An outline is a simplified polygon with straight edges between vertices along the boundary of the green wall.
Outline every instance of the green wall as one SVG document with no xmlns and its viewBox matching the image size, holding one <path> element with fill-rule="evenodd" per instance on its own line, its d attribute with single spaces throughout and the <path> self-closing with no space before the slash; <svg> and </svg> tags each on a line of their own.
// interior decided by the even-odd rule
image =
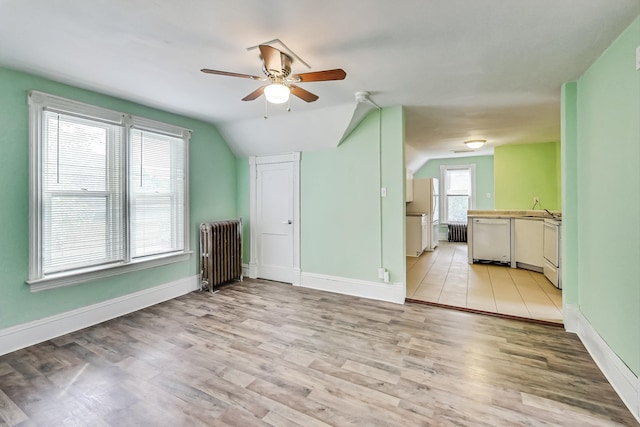
<svg viewBox="0 0 640 427">
<path fill-rule="evenodd" d="M 198 224 L 206 220 L 228 218 L 236 215 L 236 159 L 215 128 L 210 124 L 80 89 L 23 73 L 0 68 L 0 201 L 0 266 L 0 329 L 53 315 L 198 274 Z M 195 253 L 188 261 L 111 277 L 73 286 L 31 293 L 25 281 L 28 274 L 28 148 L 28 117 L 27 94 L 28 90 L 36 90 L 192 129 L 193 133 L 190 146 L 190 192 L 191 248 Z"/>
<path fill-rule="evenodd" d="M 533 197 L 538 197 L 540 202 L 536 209 L 561 210 L 561 198 L 559 170 L 560 169 L 559 148 L 559 142 L 551 142 L 547 143 L 525 144 L 511 144 L 494 147 L 495 209 L 512 209 L 527 210 L 533 208 Z"/>
<path fill-rule="evenodd" d="M 578 201 L 577 194 L 578 190 L 577 159 L 577 85 L 574 81 L 563 85 L 561 95 L 561 142 L 562 176 L 562 204 L 563 208 L 562 217 L 562 228 L 561 232 L 562 240 L 561 256 L 562 264 L 561 272 L 563 285 L 562 294 L 564 306 L 578 304 L 578 256 L 579 252 L 578 237 Z"/>
<path fill-rule="evenodd" d="M 403 169 L 404 111 L 401 106 L 382 110 L 382 124 L 378 110 L 371 112 L 341 145 L 336 148 L 302 153 L 301 162 L 301 271 L 378 282 L 377 269 L 382 266 L 389 270 L 391 282 L 405 281 L 404 238 L 404 173 Z M 387 198 L 380 199 L 379 179 L 387 190 Z M 381 147 L 379 142 L 380 134 L 382 141 Z"/>
<path fill-rule="evenodd" d="M 578 242 L 578 297 L 579 309 L 608 345 L 636 375 L 640 374 L 640 205 L 640 72 L 635 70 L 635 50 L 640 44 L 640 16 L 604 53 L 577 82 L 577 210 L 580 216 L 577 224 Z"/>
</svg>

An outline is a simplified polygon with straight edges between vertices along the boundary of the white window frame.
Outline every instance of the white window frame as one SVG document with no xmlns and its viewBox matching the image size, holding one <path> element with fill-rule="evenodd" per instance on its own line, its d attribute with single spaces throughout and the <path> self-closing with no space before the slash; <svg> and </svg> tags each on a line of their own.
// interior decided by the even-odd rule
<svg viewBox="0 0 640 427">
<path fill-rule="evenodd" d="M 448 224 L 448 210 L 447 195 L 446 191 L 447 187 L 447 172 L 454 170 L 469 170 L 471 177 L 471 193 L 469 196 L 469 209 L 471 210 L 475 209 L 476 190 L 475 169 L 477 164 L 466 164 L 464 165 L 440 165 L 440 186 L 441 184 L 440 192 L 441 198 L 440 203 L 442 212 L 441 221 L 442 224 Z"/>
<path fill-rule="evenodd" d="M 29 276 L 26 281 L 32 292 L 72 285 L 125 273 L 188 260 L 193 252 L 190 250 L 189 233 L 190 227 L 189 218 L 189 143 L 191 134 L 191 130 L 71 100 L 37 91 L 29 91 L 27 98 L 29 109 L 29 142 L 30 146 L 29 163 Z M 123 174 L 125 186 L 124 193 L 127 207 L 129 182 L 128 159 L 130 132 L 132 128 L 145 130 L 184 139 L 184 199 L 185 205 L 183 227 L 184 250 L 180 251 L 135 259 L 130 258 L 130 218 L 128 206 L 122 213 L 125 226 L 125 257 L 124 262 L 85 268 L 59 273 L 43 275 L 42 236 L 43 230 L 42 217 L 43 139 L 42 130 L 43 124 L 42 117 L 45 109 L 96 120 L 122 126 L 124 130 L 124 149 Z"/>
</svg>

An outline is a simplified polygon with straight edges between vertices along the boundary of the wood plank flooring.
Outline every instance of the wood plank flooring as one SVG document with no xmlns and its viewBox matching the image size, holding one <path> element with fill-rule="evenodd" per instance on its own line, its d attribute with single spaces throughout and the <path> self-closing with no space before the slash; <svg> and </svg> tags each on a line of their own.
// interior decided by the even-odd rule
<svg viewBox="0 0 640 427">
<path fill-rule="evenodd" d="M 419 257 L 407 257 L 407 299 L 510 316 L 533 319 L 562 325 L 562 291 L 556 288 L 543 274 L 531 271 L 490 264 L 468 264 L 468 246 L 463 243 L 441 242 L 434 252 L 425 252 Z"/>
<path fill-rule="evenodd" d="M 255 280 L 225 286 L 215 294 L 196 292 L 111 321 L 0 357 L 0 425 L 19 426 L 75 425 L 80 426 L 431 426 L 633 426 L 637 424 L 575 336 L 558 328 L 414 304 L 398 305 Z"/>
</svg>

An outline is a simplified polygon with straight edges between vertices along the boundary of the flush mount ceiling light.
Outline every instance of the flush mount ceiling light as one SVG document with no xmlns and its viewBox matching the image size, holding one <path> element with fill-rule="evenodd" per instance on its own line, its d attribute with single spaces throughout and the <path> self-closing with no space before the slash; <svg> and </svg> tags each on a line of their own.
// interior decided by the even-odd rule
<svg viewBox="0 0 640 427">
<path fill-rule="evenodd" d="M 465 143 L 469 149 L 474 149 L 474 150 L 482 147 L 486 142 L 486 140 L 482 140 L 478 139 L 476 140 L 471 140 L 465 141 Z"/>
<path fill-rule="evenodd" d="M 286 85 L 279 83 L 274 83 L 269 85 L 264 88 L 264 93 L 267 101 L 274 104 L 281 104 L 286 102 L 289 100 L 290 90 Z"/>
</svg>

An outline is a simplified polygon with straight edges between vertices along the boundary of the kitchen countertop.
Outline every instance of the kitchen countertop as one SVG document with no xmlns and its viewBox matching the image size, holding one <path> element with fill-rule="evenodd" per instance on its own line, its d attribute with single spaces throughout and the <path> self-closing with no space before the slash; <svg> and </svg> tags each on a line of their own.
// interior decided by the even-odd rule
<svg viewBox="0 0 640 427">
<path fill-rule="evenodd" d="M 542 220 L 547 219 L 554 219 L 561 222 L 562 213 L 559 211 L 551 211 L 555 218 L 551 218 L 547 212 L 543 210 L 468 210 L 468 217 L 472 218 L 476 217 L 491 218 L 507 218 L 538 219 Z"/>
</svg>

